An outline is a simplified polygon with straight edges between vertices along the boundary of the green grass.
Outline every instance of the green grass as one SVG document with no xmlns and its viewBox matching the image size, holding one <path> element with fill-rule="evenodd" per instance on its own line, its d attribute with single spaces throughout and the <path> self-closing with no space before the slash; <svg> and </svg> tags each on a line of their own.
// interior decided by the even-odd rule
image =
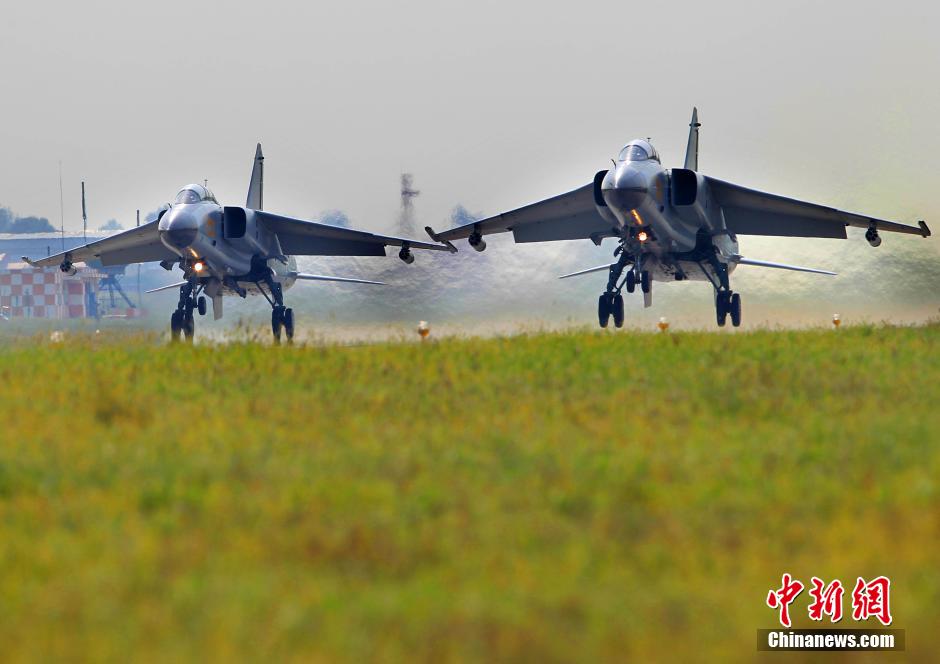
<svg viewBox="0 0 940 664">
<path fill-rule="evenodd" d="M 763 600 L 785 570 L 803 580 L 840 578 L 850 591 L 857 577 L 890 576 L 895 627 L 907 629 L 908 655 L 925 659 L 936 653 L 940 595 L 940 326 L 913 328 L 864 327 L 789 332 L 640 334 L 569 333 L 351 347 L 167 346 L 153 339 L 88 338 L 59 345 L 17 342 L 0 349 L 0 638 L 4 660 L 57 657 L 84 660 L 204 658 L 418 661 L 477 660 L 754 661 L 756 629 L 777 624 Z M 807 626 L 805 591 L 792 607 L 797 626 Z"/>
</svg>

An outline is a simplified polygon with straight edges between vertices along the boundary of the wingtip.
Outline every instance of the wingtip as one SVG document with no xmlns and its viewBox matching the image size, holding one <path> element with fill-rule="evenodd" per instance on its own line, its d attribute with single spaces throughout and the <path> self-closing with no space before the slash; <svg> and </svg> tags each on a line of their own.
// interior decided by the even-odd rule
<svg viewBox="0 0 940 664">
<path fill-rule="evenodd" d="M 37 266 L 36 265 L 31 259 L 26 256 L 21 256 L 21 258 L 24 262 L 33 267 Z"/>
<path fill-rule="evenodd" d="M 255 158 L 258 159 L 264 159 L 263 155 L 262 146 L 261 142 L 258 142 L 256 148 L 256 153 Z"/>
<path fill-rule="evenodd" d="M 930 229 L 924 220 L 917 221 L 920 228 L 922 237 L 925 238 L 930 237 L 932 234 Z"/>
<path fill-rule="evenodd" d="M 448 240 L 442 240 L 439 235 L 434 231 L 432 227 L 426 225 L 425 230 L 426 232 L 433 241 L 442 244 L 446 247 L 449 252 L 453 254 L 458 252 L 457 248 Z"/>
</svg>

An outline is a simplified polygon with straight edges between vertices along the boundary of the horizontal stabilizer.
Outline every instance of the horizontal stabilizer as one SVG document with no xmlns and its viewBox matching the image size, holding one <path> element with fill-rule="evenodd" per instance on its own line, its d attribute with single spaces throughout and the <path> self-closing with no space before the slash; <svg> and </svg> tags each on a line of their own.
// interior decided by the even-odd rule
<svg viewBox="0 0 940 664">
<path fill-rule="evenodd" d="M 586 274 L 605 270 L 609 270 L 612 266 L 612 264 L 606 264 L 594 267 L 583 270 L 576 272 L 564 275 L 558 277 L 559 279 L 563 279 L 582 275 Z"/>
<path fill-rule="evenodd" d="M 742 265 L 747 265 L 779 269 L 812 273 L 836 276 L 835 272 L 824 270 L 772 262 L 749 259 L 736 255 L 729 258 L 733 262 Z"/>
<path fill-rule="evenodd" d="M 298 280 L 325 281 L 366 284 L 373 285 L 387 285 L 386 283 L 382 282 L 358 279 L 318 275 L 302 273 L 300 273 L 289 275 Z"/>
<path fill-rule="evenodd" d="M 161 291 L 175 289 L 184 286 L 188 282 L 182 281 L 153 289 L 145 291 L 145 293 L 153 293 Z"/>
</svg>

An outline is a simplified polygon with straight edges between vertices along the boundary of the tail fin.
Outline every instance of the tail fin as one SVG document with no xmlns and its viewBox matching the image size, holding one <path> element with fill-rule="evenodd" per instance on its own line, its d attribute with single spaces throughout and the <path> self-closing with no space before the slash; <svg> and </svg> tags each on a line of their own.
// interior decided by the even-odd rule
<svg viewBox="0 0 940 664">
<path fill-rule="evenodd" d="M 264 158 L 261 145 L 262 144 L 258 143 L 254 160 L 247 199 L 246 208 L 254 210 L 263 210 L 263 185 L 264 181 L 263 174 L 263 164 Z"/>
<path fill-rule="evenodd" d="M 698 122 L 697 109 L 694 106 L 692 117 L 690 124 L 690 129 L 684 166 L 686 170 L 698 171 L 699 135 L 699 127 L 702 125 Z"/>
</svg>

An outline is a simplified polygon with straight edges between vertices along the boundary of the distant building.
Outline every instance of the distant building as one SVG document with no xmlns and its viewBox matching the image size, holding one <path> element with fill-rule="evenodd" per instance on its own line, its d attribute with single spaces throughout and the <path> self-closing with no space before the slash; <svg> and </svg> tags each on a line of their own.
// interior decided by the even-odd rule
<svg viewBox="0 0 940 664">
<path fill-rule="evenodd" d="M 113 291 L 108 289 L 108 283 L 113 284 L 116 277 L 124 274 L 124 267 L 77 267 L 76 275 L 66 275 L 57 268 L 34 268 L 23 261 L 21 257 L 40 258 L 81 246 L 87 243 L 83 234 L 70 234 L 63 237 L 58 233 L 39 233 L 35 234 L 0 234 L 0 318 L 34 318 L 57 319 L 110 316 L 131 317 L 142 315 L 141 308 L 117 305 L 127 303 L 115 298 Z M 87 242 L 102 239 L 106 234 L 87 235 Z M 153 268 L 148 266 L 147 271 L 153 277 Z M 162 279 L 166 272 L 159 270 Z"/>
<path fill-rule="evenodd" d="M 104 274 L 89 268 L 78 268 L 75 275 L 67 275 L 56 268 L 35 268 L 25 263 L 7 262 L 0 271 L 0 310 L 5 318 L 34 318 L 57 319 L 94 317 L 97 310 L 98 285 Z"/>
</svg>

